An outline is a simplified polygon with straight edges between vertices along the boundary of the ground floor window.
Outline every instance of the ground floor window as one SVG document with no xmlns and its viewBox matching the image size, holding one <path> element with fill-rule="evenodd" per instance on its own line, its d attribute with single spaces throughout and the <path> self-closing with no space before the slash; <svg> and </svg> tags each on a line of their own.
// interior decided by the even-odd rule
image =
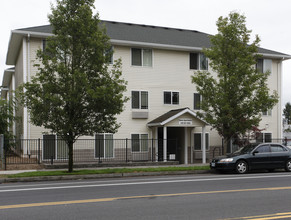
<svg viewBox="0 0 291 220">
<path fill-rule="evenodd" d="M 194 150 L 202 150 L 202 133 L 194 133 Z M 206 148 L 206 150 L 209 150 L 209 133 L 205 133 L 205 138 L 206 144 L 205 142 Z"/>
<path fill-rule="evenodd" d="M 148 134 L 131 134 L 131 138 L 132 152 L 147 152 L 148 150 Z"/>
<path fill-rule="evenodd" d="M 106 133 L 102 133 L 100 134 L 96 134 L 95 137 L 95 157 L 98 158 L 110 158 L 114 157 L 114 147 L 113 138 L 113 134 Z"/>
<path fill-rule="evenodd" d="M 258 143 L 272 142 L 272 133 L 260 133 L 256 140 L 257 140 Z"/>
<path fill-rule="evenodd" d="M 60 136 L 52 134 L 48 135 L 43 135 L 43 158 L 44 160 L 49 159 L 68 159 L 68 147 L 66 143 Z"/>
</svg>

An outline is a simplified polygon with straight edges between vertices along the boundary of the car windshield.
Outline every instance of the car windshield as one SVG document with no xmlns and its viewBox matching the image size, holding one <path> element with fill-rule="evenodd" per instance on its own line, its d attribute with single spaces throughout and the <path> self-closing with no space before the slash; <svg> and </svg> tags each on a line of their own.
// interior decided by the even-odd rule
<svg viewBox="0 0 291 220">
<path fill-rule="evenodd" d="M 236 151 L 235 154 L 246 154 L 251 152 L 257 145 L 248 145 L 246 146 L 241 148 Z"/>
</svg>

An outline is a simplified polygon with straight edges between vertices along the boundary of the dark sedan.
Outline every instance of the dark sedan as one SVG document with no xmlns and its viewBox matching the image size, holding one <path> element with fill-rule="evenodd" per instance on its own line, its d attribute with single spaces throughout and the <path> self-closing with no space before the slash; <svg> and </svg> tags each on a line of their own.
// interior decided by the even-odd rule
<svg viewBox="0 0 291 220">
<path fill-rule="evenodd" d="M 227 170 L 231 170 L 235 171 L 240 174 L 246 173 L 250 170 L 265 169 L 271 171 L 275 169 L 284 169 L 289 172 L 291 172 L 291 150 L 288 148 L 282 145 L 274 143 L 264 143 L 257 145 L 251 144 L 239 149 L 239 150 L 232 154 L 215 158 L 211 161 L 210 166 L 212 169 L 221 170 L 219 171 Z"/>
</svg>

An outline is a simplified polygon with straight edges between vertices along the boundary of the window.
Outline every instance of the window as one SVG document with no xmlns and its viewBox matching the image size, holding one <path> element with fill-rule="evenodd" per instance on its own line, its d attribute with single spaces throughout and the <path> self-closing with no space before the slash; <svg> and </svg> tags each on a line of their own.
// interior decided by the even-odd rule
<svg viewBox="0 0 291 220">
<path fill-rule="evenodd" d="M 272 142 L 272 133 L 260 133 L 256 140 L 257 143 L 265 143 L 265 142 L 267 143 Z"/>
<path fill-rule="evenodd" d="M 194 133 L 194 150 L 202 150 L 202 133 Z M 209 150 L 209 133 L 205 133 L 205 138 L 206 144 L 205 142 L 206 148 L 206 150 Z"/>
<path fill-rule="evenodd" d="M 272 110 L 270 109 L 261 113 L 263 114 L 261 115 L 266 116 L 271 116 L 272 114 Z"/>
<path fill-rule="evenodd" d="M 148 92 L 146 91 L 132 91 L 132 109 L 148 109 Z"/>
<path fill-rule="evenodd" d="M 45 39 L 43 40 L 42 41 L 42 49 L 45 53 L 46 46 L 47 44 L 47 40 Z"/>
<path fill-rule="evenodd" d="M 262 73 L 265 72 L 269 71 L 271 74 L 272 70 L 272 60 L 268 59 L 258 59 L 256 65 L 256 69 L 260 72 Z"/>
<path fill-rule="evenodd" d="M 271 152 L 275 153 L 277 152 L 281 152 L 288 151 L 286 149 L 279 145 L 271 145 Z"/>
<path fill-rule="evenodd" d="M 50 135 L 43 135 L 43 159 L 49 159 L 49 160 L 53 158 L 54 159 L 68 159 L 68 147 L 64 140 L 59 136 L 52 134 L 48 134 Z"/>
<path fill-rule="evenodd" d="M 113 64 L 113 51 L 114 49 L 112 45 L 108 50 L 105 51 L 104 55 L 104 57 L 105 55 L 107 60 L 108 58 L 107 63 L 112 64 Z"/>
<path fill-rule="evenodd" d="M 178 105 L 179 103 L 179 92 L 168 91 L 164 91 L 164 104 L 173 104 Z"/>
<path fill-rule="evenodd" d="M 269 153 L 270 152 L 270 148 L 269 145 L 264 145 L 259 147 L 255 150 L 259 153 Z"/>
<path fill-rule="evenodd" d="M 208 58 L 202 53 L 190 53 L 190 69 L 199 70 L 208 70 Z"/>
<path fill-rule="evenodd" d="M 194 110 L 200 110 L 201 108 L 201 104 L 202 96 L 198 93 L 194 93 Z"/>
<path fill-rule="evenodd" d="M 113 138 L 113 134 L 106 133 L 102 133 L 100 134 L 96 134 L 95 137 L 95 158 L 110 158 L 114 157 L 114 149 Z"/>
<path fill-rule="evenodd" d="M 148 150 L 148 134 L 131 134 L 132 151 L 133 152 L 147 152 Z"/>
<path fill-rule="evenodd" d="M 137 48 L 133 48 L 131 49 L 132 61 L 132 65 L 135 66 L 144 66 L 151 67 L 152 65 L 152 50 L 150 49 L 143 49 Z"/>
</svg>

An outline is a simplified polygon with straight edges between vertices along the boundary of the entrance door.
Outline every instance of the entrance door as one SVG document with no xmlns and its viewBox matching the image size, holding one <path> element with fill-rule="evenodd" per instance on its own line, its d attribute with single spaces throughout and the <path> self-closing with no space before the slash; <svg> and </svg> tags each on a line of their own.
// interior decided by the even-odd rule
<svg viewBox="0 0 291 220">
<path fill-rule="evenodd" d="M 175 155 L 175 161 L 179 161 L 179 163 L 183 163 L 181 156 L 182 155 L 183 147 L 184 128 L 176 127 L 168 127 L 167 130 L 167 161 L 171 160 L 170 159 L 170 155 Z M 163 127 L 159 127 L 158 130 L 158 161 L 163 161 L 163 147 L 164 143 Z"/>
<path fill-rule="evenodd" d="M 183 163 L 183 158 L 181 158 L 182 153 L 184 144 L 183 145 L 184 139 L 184 128 L 178 127 L 169 127 L 167 130 L 167 135 L 168 139 L 167 144 L 168 151 L 168 155 L 171 155 L 169 154 L 175 155 L 175 161 L 179 161 L 179 163 Z"/>
</svg>

